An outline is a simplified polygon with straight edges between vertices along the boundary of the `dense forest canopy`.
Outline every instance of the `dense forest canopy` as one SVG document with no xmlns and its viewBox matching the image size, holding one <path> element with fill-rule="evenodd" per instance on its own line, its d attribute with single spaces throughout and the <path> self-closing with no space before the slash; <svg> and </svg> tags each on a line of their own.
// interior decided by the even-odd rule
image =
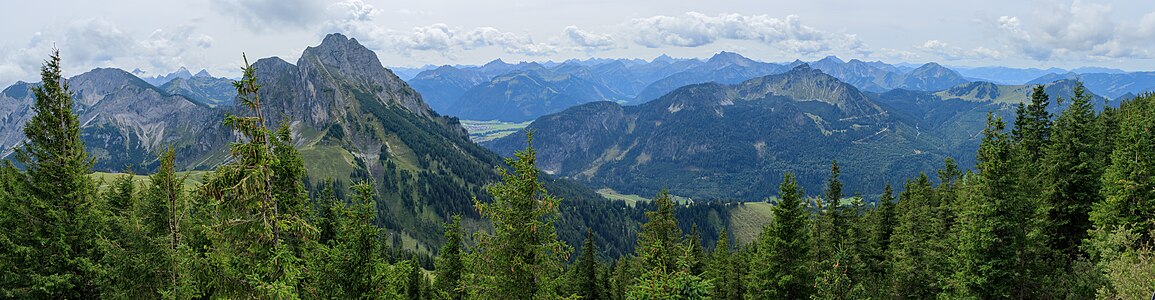
<svg viewBox="0 0 1155 300">
<path fill-rule="evenodd" d="M 771 200 L 773 217 L 751 243 L 737 243 L 726 226 L 697 226 L 736 204 L 678 204 L 664 191 L 647 204 L 587 207 L 644 212 L 644 224 L 619 232 L 580 231 L 585 243 L 562 243 L 561 212 L 568 200 L 545 188 L 550 179 L 539 174 L 533 143 L 507 160 L 499 181 L 469 199 L 484 225 L 464 227 L 460 218 L 448 219 L 442 248 L 433 259 L 406 251 L 381 228 L 378 183 L 364 179 L 354 182 L 324 181 L 312 189 L 288 127 L 268 128 L 253 67 L 247 64 L 242 78 L 234 83 L 244 114 L 228 116 L 224 122 L 241 136 L 230 147 L 230 158 L 191 188 L 173 166 L 175 152 L 167 150 L 146 182 L 127 174 L 105 183 L 90 178 L 93 161 L 84 150 L 68 83 L 62 79 L 59 53 L 54 53 L 41 69 L 43 84 L 34 88 L 36 114 L 25 126 L 27 141 L 0 170 L 0 298 L 145 298 L 598 299 L 1006 299 L 1145 299 L 1155 294 L 1155 260 L 1155 95 L 1145 94 L 1097 114 L 1085 90 L 1077 86 L 1073 98 L 1055 102 L 1037 89 L 1030 103 L 1019 107 L 1016 120 L 989 119 L 972 169 L 947 159 L 943 168 L 885 186 L 877 204 L 843 194 L 839 163 L 832 161 L 823 191 L 803 191 L 792 173 L 784 175 Z M 609 256 L 606 250 L 606 234 L 637 234 L 632 250 Z M 1061 103 L 1061 114 L 1047 113 L 1051 103 Z"/>
</svg>

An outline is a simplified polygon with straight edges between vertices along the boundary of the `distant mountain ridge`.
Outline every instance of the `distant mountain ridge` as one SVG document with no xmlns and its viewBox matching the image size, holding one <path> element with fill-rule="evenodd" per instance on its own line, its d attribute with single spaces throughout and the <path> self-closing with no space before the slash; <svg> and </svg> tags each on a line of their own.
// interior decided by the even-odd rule
<svg viewBox="0 0 1155 300">
<path fill-rule="evenodd" d="M 648 62 L 634 59 L 604 59 L 572 60 L 561 63 L 521 63 L 514 65 L 498 60 L 476 67 L 443 66 L 421 72 L 408 82 L 425 97 L 432 108 L 442 114 L 469 119 L 515 121 L 531 120 L 543 115 L 560 111 L 573 105 L 598 101 L 611 101 L 626 104 L 640 104 L 654 99 L 685 85 L 710 82 L 733 84 L 757 77 L 785 72 L 805 62 L 797 61 L 785 64 L 759 62 L 736 53 L 722 51 L 705 60 L 689 59 L 676 59 L 663 55 Z M 810 63 L 814 67 L 867 92 L 883 92 L 897 88 L 925 91 L 936 91 L 971 81 L 955 71 L 934 63 L 929 63 L 914 67 L 896 66 L 881 62 L 843 61 L 834 56 Z M 567 75 L 581 80 L 576 81 L 556 80 Z M 523 78 L 512 85 L 510 78 Z"/>
<path fill-rule="evenodd" d="M 774 193 L 772 187 L 786 171 L 798 175 L 799 183 L 809 191 L 821 191 L 830 159 L 839 160 L 847 190 L 876 196 L 883 184 L 940 167 L 944 158 L 951 157 L 962 167 L 972 166 L 988 111 L 1010 122 L 1017 104 L 1029 101 L 1029 85 L 1004 86 L 987 82 L 968 82 L 938 91 L 895 89 L 882 93 L 865 92 L 804 62 L 786 72 L 755 78 L 733 85 L 707 83 L 684 86 L 650 102 L 628 107 L 612 102 L 589 103 L 539 118 L 529 125 L 539 151 L 539 165 L 547 172 L 585 182 L 593 188 L 608 188 L 625 193 L 648 195 L 667 187 L 671 193 L 698 199 L 762 200 Z M 1057 98 L 1070 98 L 1075 81 L 1061 81 L 1048 85 L 1047 92 L 1052 98 L 1051 111 L 1061 110 Z M 482 143 L 500 154 L 508 154 L 525 144 L 518 136 L 510 136 Z M 1100 107 L 1107 99 L 1095 95 Z M 887 178 L 878 174 L 899 174 Z"/>
</svg>

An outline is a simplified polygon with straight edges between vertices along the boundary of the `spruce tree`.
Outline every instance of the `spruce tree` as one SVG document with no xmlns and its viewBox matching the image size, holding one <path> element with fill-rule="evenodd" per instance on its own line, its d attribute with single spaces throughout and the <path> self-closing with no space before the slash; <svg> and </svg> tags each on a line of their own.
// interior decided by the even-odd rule
<svg viewBox="0 0 1155 300">
<path fill-rule="evenodd" d="M 434 284 L 434 289 L 438 299 L 455 300 L 463 299 L 464 288 L 461 284 L 461 279 L 464 272 L 464 266 L 462 257 L 463 245 L 463 240 L 460 221 L 460 216 L 454 216 L 453 221 L 447 225 L 445 234 L 446 242 L 442 247 L 436 262 L 436 280 Z"/>
<path fill-rule="evenodd" d="M 730 241 L 724 228 L 719 234 L 719 238 L 715 246 L 710 258 L 705 277 L 713 283 L 712 295 L 714 299 L 727 300 L 739 300 L 743 297 L 742 293 L 743 285 L 741 277 L 745 270 L 738 269 L 741 258 L 733 256 L 730 246 Z"/>
<path fill-rule="evenodd" d="M 571 252 L 569 246 L 559 241 L 554 225 L 559 216 L 559 206 L 562 200 L 549 193 L 539 179 L 540 170 L 536 166 L 536 151 L 532 145 L 532 134 L 527 132 L 527 148 L 515 153 L 515 158 L 507 158 L 506 162 L 513 170 L 499 169 L 502 181 L 486 187 L 486 191 L 494 198 L 493 203 L 482 203 L 475 198 L 474 202 L 479 213 L 492 222 L 494 230 L 492 234 L 478 232 L 479 244 L 472 260 L 468 291 L 473 297 L 487 299 L 552 299 L 558 296 L 564 262 Z"/>
<path fill-rule="evenodd" d="M 674 216 L 675 205 L 666 190 L 662 190 L 656 196 L 653 201 L 656 210 L 646 212 L 647 222 L 642 225 L 642 229 L 638 236 L 638 243 L 637 250 L 640 266 L 642 271 L 658 270 L 665 273 L 671 273 L 678 270 L 677 262 L 681 254 L 678 247 L 682 237 L 682 233 Z"/>
<path fill-rule="evenodd" d="M 1021 145 L 1027 155 L 1026 159 L 1031 162 L 1037 162 L 1042 156 L 1050 137 L 1051 129 L 1051 116 L 1047 109 L 1050 103 L 1049 97 L 1046 93 L 1044 85 L 1036 85 L 1031 92 L 1031 102 L 1025 106 L 1021 103 L 1016 112 L 1017 115 L 1011 137 Z"/>
<path fill-rule="evenodd" d="M 1115 138 L 1116 146 L 1110 157 L 1111 161 L 1103 173 L 1101 193 L 1104 199 L 1098 203 L 1094 204 L 1091 219 L 1094 227 L 1106 232 L 1112 231 L 1124 226 L 1129 227 L 1140 236 L 1136 243 L 1152 243 L 1155 239 L 1151 235 L 1155 228 L 1155 200 L 1155 180 L 1151 179 L 1155 171 L 1155 94 L 1148 93 L 1122 104 L 1118 113 L 1118 126 L 1120 130 Z"/>
<path fill-rule="evenodd" d="M 1042 204 L 1023 194 L 1021 184 L 1025 181 L 1017 173 L 1022 158 L 1015 157 L 1012 142 L 1004 131 L 1004 123 L 988 114 L 988 125 L 984 132 L 984 138 L 977 157 L 978 181 L 965 203 L 960 214 L 957 250 L 952 259 L 955 272 L 951 279 L 951 297 L 988 299 L 995 298 L 1028 298 L 1041 287 L 1037 285 L 1043 274 L 1033 265 L 1040 263 L 1038 254 L 1044 246 L 1039 243 L 1043 230 L 1038 207 Z"/>
<path fill-rule="evenodd" d="M 575 281 L 574 283 L 577 290 L 577 295 L 582 299 L 605 299 L 598 278 L 598 265 L 595 257 L 597 250 L 593 236 L 592 230 L 588 230 L 586 239 L 583 245 L 581 254 L 576 264 Z"/>
<path fill-rule="evenodd" d="M 1044 195 L 1052 209 L 1049 216 L 1050 222 L 1050 247 L 1065 256 L 1066 261 L 1072 261 L 1077 255 L 1078 247 L 1091 227 L 1089 216 L 1091 206 L 1099 200 L 1099 193 L 1103 168 L 1098 157 L 1106 154 L 1101 152 L 1096 135 L 1095 114 L 1090 102 L 1091 96 L 1083 87 L 1082 83 L 1078 83 L 1074 89 L 1074 95 L 1069 106 L 1062 112 L 1055 122 L 1050 144 L 1040 165 L 1044 182 Z"/>
<path fill-rule="evenodd" d="M 93 164 L 80 137 L 80 124 L 73 110 L 72 92 L 62 75 L 59 51 L 54 50 L 51 56 L 41 68 L 41 84 L 31 89 L 36 102 L 33 107 L 34 115 L 25 123 L 24 131 L 27 141 L 16 149 L 15 160 L 25 168 L 25 172 L 14 172 L 14 168 L 6 167 L 12 190 L 6 192 L 5 212 L 0 213 L 10 218 L 4 239 L 0 269 L 4 269 L 0 296 L 19 298 L 87 298 L 100 296 L 99 276 L 105 269 L 101 262 L 104 252 L 99 245 L 100 236 L 104 231 L 107 214 L 104 204 L 96 195 L 95 185 L 88 176 Z"/>
<path fill-rule="evenodd" d="M 282 142 L 267 127 L 254 68 L 249 64 L 246 57 L 241 80 L 234 82 L 240 107 L 248 110 L 249 116 L 227 115 L 224 124 L 233 128 L 241 134 L 242 140 L 229 145 L 233 161 L 218 167 L 213 174 L 207 176 L 202 191 L 209 201 L 219 225 L 214 226 L 209 238 L 213 245 L 209 257 L 210 267 L 219 274 L 205 275 L 210 287 L 222 297 L 265 297 L 274 298 L 297 297 L 301 271 L 297 247 L 300 241 L 314 230 L 304 222 L 303 210 L 296 207 L 300 193 L 285 192 L 299 188 L 295 179 L 284 180 L 286 164 L 293 164 L 292 160 L 285 160 L 296 153 L 279 151 L 275 146 Z"/>
<path fill-rule="evenodd" d="M 927 299 L 936 297 L 943 289 L 941 279 L 947 277 L 949 267 L 947 261 L 949 250 L 948 242 L 944 238 L 947 234 L 940 218 L 941 203 L 937 194 L 932 187 L 929 177 L 924 173 L 916 179 L 907 181 L 895 207 L 895 226 L 890 239 L 885 266 L 890 284 L 887 298 L 914 299 Z"/>
<path fill-rule="evenodd" d="M 787 173 L 780 186 L 779 201 L 773 208 L 773 218 L 770 224 L 764 228 L 759 236 L 757 250 L 750 262 L 745 281 L 747 289 L 745 299 L 806 299 L 812 294 L 813 277 L 810 269 L 813 265 L 811 251 L 812 247 L 810 233 L 807 224 L 810 215 L 803 206 L 802 194 L 792 173 Z"/>
</svg>

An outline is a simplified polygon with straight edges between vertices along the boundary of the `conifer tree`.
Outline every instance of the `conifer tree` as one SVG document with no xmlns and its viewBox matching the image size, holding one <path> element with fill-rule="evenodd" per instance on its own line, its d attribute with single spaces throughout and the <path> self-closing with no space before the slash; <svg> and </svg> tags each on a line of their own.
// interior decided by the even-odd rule
<svg viewBox="0 0 1155 300">
<path fill-rule="evenodd" d="M 460 221 L 460 216 L 454 216 L 453 221 L 447 225 L 445 236 L 446 242 L 442 247 L 436 262 L 436 280 L 434 284 L 434 289 L 438 299 L 455 300 L 463 299 L 463 288 L 461 284 L 461 279 L 464 272 L 464 266 L 462 258 L 463 244 L 463 240 Z"/>
<path fill-rule="evenodd" d="M 802 194 L 792 173 L 787 173 L 780 186 L 779 201 L 773 208 L 773 218 L 770 224 L 764 228 L 759 236 L 757 250 L 750 262 L 745 281 L 747 289 L 745 299 L 806 299 L 812 294 L 813 277 L 810 269 L 813 265 L 811 255 L 812 244 L 807 224 L 809 215 L 803 206 Z"/>
<path fill-rule="evenodd" d="M 298 184 L 297 180 L 282 180 L 285 172 L 277 175 L 276 170 L 285 170 L 293 161 L 284 159 L 294 154 L 278 151 L 275 145 L 282 142 L 266 127 L 255 70 L 246 59 L 241 80 L 234 82 L 240 106 L 247 109 L 251 116 L 227 115 L 224 123 L 242 134 L 242 141 L 230 144 L 231 163 L 219 166 L 207 179 L 202 192 L 209 198 L 219 224 L 214 227 L 209 237 L 213 245 L 209 259 L 212 270 L 219 270 L 216 276 L 205 274 L 212 288 L 223 297 L 260 297 L 277 298 L 296 297 L 301 273 L 300 260 L 295 249 L 297 242 L 314 231 L 304 220 L 302 212 L 295 207 L 299 194 L 284 192 L 296 189 L 285 184 Z"/>
<path fill-rule="evenodd" d="M 1152 236 L 1155 225 L 1155 197 L 1155 181 L 1152 176 L 1155 172 L 1155 94 L 1145 94 L 1121 105 L 1118 114 L 1119 132 L 1115 138 L 1117 144 L 1111 156 L 1111 163 L 1107 166 L 1103 175 L 1101 192 L 1104 199 L 1094 205 L 1091 220 L 1094 226 L 1108 232 L 1124 226 L 1129 227 L 1140 236 L 1136 242 L 1141 243 L 1151 243 L 1155 240 Z"/>
<path fill-rule="evenodd" d="M 665 273 L 671 273 L 678 270 L 677 262 L 680 256 L 678 246 L 682 237 L 682 233 L 674 216 L 675 205 L 667 191 L 663 189 L 656 196 L 653 201 L 656 210 L 646 212 L 647 222 L 642 225 L 642 229 L 638 236 L 638 242 L 637 251 L 641 270 L 646 271 L 657 269 Z"/>
<path fill-rule="evenodd" d="M 943 289 L 941 279 L 947 277 L 949 267 L 947 261 L 949 246 L 944 238 L 947 234 L 940 218 L 942 208 L 937 193 L 933 190 L 929 177 L 924 172 L 916 179 L 907 181 L 896 205 L 896 223 L 890 241 L 885 266 L 890 284 L 888 298 L 913 299 L 927 299 L 936 297 Z"/>
<path fill-rule="evenodd" d="M 1089 216 L 1091 206 L 1099 200 L 1099 192 L 1103 168 L 1098 157 L 1105 154 L 1100 152 L 1101 147 L 1097 145 L 1095 114 L 1090 102 L 1091 98 L 1081 83 L 1076 84 L 1071 102 L 1055 121 L 1050 144 L 1041 163 L 1042 177 L 1045 182 L 1044 195 L 1052 209 L 1050 213 L 1050 247 L 1060 253 L 1064 254 L 1067 261 L 1075 259 L 1080 244 L 1091 227 Z"/>
<path fill-rule="evenodd" d="M 686 251 L 686 260 L 689 266 L 689 273 L 693 275 L 700 276 L 704 273 L 705 267 L 705 263 L 704 250 L 701 243 L 701 237 L 698 231 L 697 224 L 691 224 L 691 232 L 685 241 L 687 250 Z"/>
<path fill-rule="evenodd" d="M 72 91 L 62 75 L 59 51 L 55 50 L 41 68 L 41 84 L 31 89 L 35 100 L 33 108 L 34 114 L 25 124 L 24 131 L 27 141 L 16 149 L 15 159 L 25 168 L 25 172 L 19 172 L 7 165 L 9 183 L 2 215 L 9 219 L 2 242 L 4 247 L 0 252 L 3 272 L 0 296 L 19 298 L 85 298 L 100 295 L 99 276 L 105 269 L 101 262 L 104 252 L 98 243 L 99 237 L 106 227 L 106 206 L 96 195 L 95 185 L 88 176 L 93 164 L 80 137 L 80 124 L 73 110 Z"/>
<path fill-rule="evenodd" d="M 718 240 L 711 255 L 705 277 L 713 283 L 713 290 L 712 295 L 714 299 L 727 300 L 741 300 L 743 285 L 741 276 L 745 271 L 738 268 L 741 258 L 733 257 L 730 247 L 730 241 L 724 229 L 720 231 Z"/>
<path fill-rule="evenodd" d="M 593 237 L 592 230 L 589 230 L 585 241 L 583 245 L 581 255 L 576 264 L 575 281 L 574 283 L 577 290 L 577 295 L 582 299 L 605 299 L 598 278 L 598 265 L 595 256 L 597 249 Z"/>
<path fill-rule="evenodd" d="M 474 202 L 478 212 L 492 222 L 494 230 L 492 234 L 478 232 L 479 244 L 472 260 L 468 291 L 473 298 L 492 299 L 552 299 L 557 297 L 564 263 L 572 250 L 558 239 L 554 225 L 559 215 L 559 207 L 561 200 L 548 192 L 539 179 L 539 171 L 536 166 L 536 152 L 532 145 L 532 133 L 527 133 L 527 148 L 515 153 L 515 158 L 507 158 L 506 162 L 513 170 L 500 169 L 501 182 L 489 186 L 485 189 L 495 200 L 491 203 L 482 203 L 475 198 Z"/>
<path fill-rule="evenodd" d="M 1033 89 L 1031 95 L 1030 104 L 1026 105 L 1020 104 L 1016 112 L 1015 126 L 1012 132 L 1012 138 L 1020 144 L 1026 154 L 1026 159 L 1031 162 L 1037 162 L 1042 156 L 1050 137 L 1051 129 L 1051 116 L 1047 109 L 1050 103 L 1049 97 L 1046 93 L 1044 85 L 1036 85 Z"/>
<path fill-rule="evenodd" d="M 1043 274 L 1033 265 L 1040 263 L 1042 226 L 1039 206 L 1044 204 L 1032 201 L 1032 197 L 1022 194 L 1022 178 L 1016 174 L 1020 158 L 1015 157 L 1011 142 L 1004 130 L 1004 123 L 988 114 L 988 125 L 984 132 L 984 138 L 977 157 L 977 168 L 980 172 L 974 192 L 966 199 L 959 217 L 958 248 L 952 259 L 955 272 L 951 279 L 951 296 L 956 297 L 988 299 L 995 298 L 1029 298 L 1032 292 L 1037 292 L 1040 287 L 1036 286 Z"/>
</svg>

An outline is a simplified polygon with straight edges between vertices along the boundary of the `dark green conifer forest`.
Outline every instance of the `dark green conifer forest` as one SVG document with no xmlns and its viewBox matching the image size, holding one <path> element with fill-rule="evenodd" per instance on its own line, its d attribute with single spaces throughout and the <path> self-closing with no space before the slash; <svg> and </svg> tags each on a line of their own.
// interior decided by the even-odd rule
<svg viewBox="0 0 1155 300">
<path fill-rule="evenodd" d="M 461 218 L 446 219 L 445 242 L 432 260 L 402 251 L 380 226 L 377 182 L 325 182 L 313 191 L 288 127 L 268 128 L 253 67 L 246 65 L 242 78 L 234 83 L 243 114 L 228 116 L 224 122 L 241 136 L 231 145 L 229 162 L 215 168 L 199 186 L 189 187 L 174 166 L 174 151 L 163 153 L 157 171 L 143 184 L 128 174 L 106 183 L 91 179 L 93 160 L 86 154 L 69 86 L 62 77 L 59 53 L 53 53 L 41 69 L 42 84 L 34 89 L 36 115 L 25 126 L 26 143 L 0 167 L 0 275 L 0 298 L 12 299 L 832 299 L 1151 299 L 1155 286 L 1155 94 L 1146 94 L 1096 113 L 1088 92 L 1077 86 L 1073 99 L 1050 99 L 1037 87 L 1030 103 L 1020 106 L 1016 121 L 989 117 L 974 166 L 959 166 L 947 158 L 944 167 L 901 182 L 878 182 L 885 192 L 870 203 L 844 194 L 838 162 L 832 161 L 825 189 L 805 192 L 789 172 L 778 186 L 760 187 L 774 192 L 772 218 L 753 242 L 741 245 L 726 228 L 699 226 L 708 215 L 742 203 L 679 204 L 663 190 L 649 203 L 623 209 L 646 210 L 643 224 L 622 234 L 637 234 L 636 245 L 624 255 L 609 255 L 601 232 L 584 228 L 584 243 L 571 245 L 559 239 L 561 210 L 566 200 L 547 190 L 532 144 L 506 161 L 499 180 L 471 199 L 482 225 L 465 226 Z M 1058 102 L 1060 114 L 1046 113 Z"/>
</svg>

